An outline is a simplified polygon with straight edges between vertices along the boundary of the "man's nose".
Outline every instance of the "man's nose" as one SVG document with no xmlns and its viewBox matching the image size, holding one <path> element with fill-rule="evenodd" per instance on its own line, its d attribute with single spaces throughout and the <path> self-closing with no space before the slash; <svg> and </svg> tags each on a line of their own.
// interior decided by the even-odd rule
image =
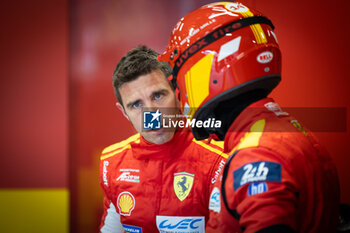
<svg viewBox="0 0 350 233">
<path fill-rule="evenodd" d="M 158 107 L 153 101 L 149 100 L 150 101 L 146 101 L 145 106 L 147 108 L 152 111 L 155 110 L 157 110 Z"/>
</svg>

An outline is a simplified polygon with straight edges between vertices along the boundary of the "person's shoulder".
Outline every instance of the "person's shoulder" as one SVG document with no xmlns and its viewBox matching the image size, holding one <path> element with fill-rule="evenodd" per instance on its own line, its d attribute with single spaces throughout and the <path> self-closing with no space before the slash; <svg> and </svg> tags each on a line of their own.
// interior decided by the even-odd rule
<svg viewBox="0 0 350 233">
<path fill-rule="evenodd" d="M 229 154 L 234 156 L 236 161 L 236 165 L 254 162 L 260 160 L 270 160 L 278 161 L 281 163 L 287 164 L 292 163 L 296 155 L 300 154 L 306 151 L 313 151 L 313 145 L 311 142 L 311 136 L 292 116 L 287 115 L 282 117 L 280 116 L 265 116 L 259 119 L 255 119 L 250 125 L 250 128 L 242 132 L 236 133 L 234 132 L 230 133 L 228 141 L 229 141 L 228 145 L 231 146 Z M 236 134 L 241 136 L 235 137 Z"/>
<path fill-rule="evenodd" d="M 193 139 L 193 143 L 202 151 L 209 155 L 210 156 L 218 156 L 227 159 L 228 157 L 229 156 L 225 153 L 224 152 L 224 142 L 222 141 L 217 141 L 208 139 L 204 140 L 199 140 Z"/>
<path fill-rule="evenodd" d="M 137 144 L 140 140 L 141 135 L 138 133 L 136 134 L 135 134 L 125 140 L 122 141 L 111 145 L 107 147 L 102 151 L 100 159 L 103 160 L 125 152 L 126 150 L 131 149 L 131 147 L 132 143 L 136 142 Z"/>
</svg>

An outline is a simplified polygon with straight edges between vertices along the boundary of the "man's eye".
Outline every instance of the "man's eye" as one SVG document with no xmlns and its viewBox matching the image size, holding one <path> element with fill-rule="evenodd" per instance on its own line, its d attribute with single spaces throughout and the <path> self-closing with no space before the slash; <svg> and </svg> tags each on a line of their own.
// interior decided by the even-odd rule
<svg viewBox="0 0 350 233">
<path fill-rule="evenodd" d="M 141 104 L 139 103 L 135 103 L 131 106 L 134 108 L 140 108 L 141 106 Z"/>
<path fill-rule="evenodd" d="M 155 100 L 161 99 L 163 95 L 159 93 L 160 94 L 155 94 L 154 97 Z"/>
</svg>

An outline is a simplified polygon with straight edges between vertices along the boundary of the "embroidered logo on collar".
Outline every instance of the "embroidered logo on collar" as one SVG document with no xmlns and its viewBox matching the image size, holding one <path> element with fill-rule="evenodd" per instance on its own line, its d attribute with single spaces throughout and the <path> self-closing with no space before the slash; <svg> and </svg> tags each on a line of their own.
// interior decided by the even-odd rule
<svg viewBox="0 0 350 233">
<path fill-rule="evenodd" d="M 194 174 L 192 174 L 185 172 L 181 172 L 179 173 L 174 173 L 173 187 L 174 189 L 175 194 L 180 201 L 183 201 L 189 194 L 192 188 L 194 180 Z"/>
<path fill-rule="evenodd" d="M 125 191 L 118 195 L 117 202 L 117 206 L 119 210 L 120 215 L 129 216 L 130 216 L 132 211 L 135 207 L 135 199 L 133 195 L 129 192 Z"/>
<path fill-rule="evenodd" d="M 133 182 L 138 183 L 140 182 L 140 179 L 139 175 L 135 175 L 135 173 L 139 173 L 141 171 L 138 169 L 120 169 L 121 173 L 122 172 L 116 180 L 117 181 Z"/>
</svg>

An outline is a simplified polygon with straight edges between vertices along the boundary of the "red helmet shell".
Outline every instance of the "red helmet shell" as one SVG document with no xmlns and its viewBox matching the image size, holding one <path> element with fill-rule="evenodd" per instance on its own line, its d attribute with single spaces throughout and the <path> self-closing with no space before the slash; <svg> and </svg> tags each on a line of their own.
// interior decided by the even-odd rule
<svg viewBox="0 0 350 233">
<path fill-rule="evenodd" d="M 191 117 L 202 118 L 203 113 L 215 108 L 220 101 L 237 96 L 246 92 L 261 89 L 266 90 L 266 95 L 279 83 L 281 71 L 281 56 L 277 40 L 273 30 L 273 24 L 259 12 L 240 3 L 220 2 L 203 6 L 182 18 L 173 29 L 166 52 L 159 56 L 159 60 L 168 62 L 174 68 L 174 76 L 180 91 L 181 106 L 191 111 L 187 112 Z"/>
</svg>

